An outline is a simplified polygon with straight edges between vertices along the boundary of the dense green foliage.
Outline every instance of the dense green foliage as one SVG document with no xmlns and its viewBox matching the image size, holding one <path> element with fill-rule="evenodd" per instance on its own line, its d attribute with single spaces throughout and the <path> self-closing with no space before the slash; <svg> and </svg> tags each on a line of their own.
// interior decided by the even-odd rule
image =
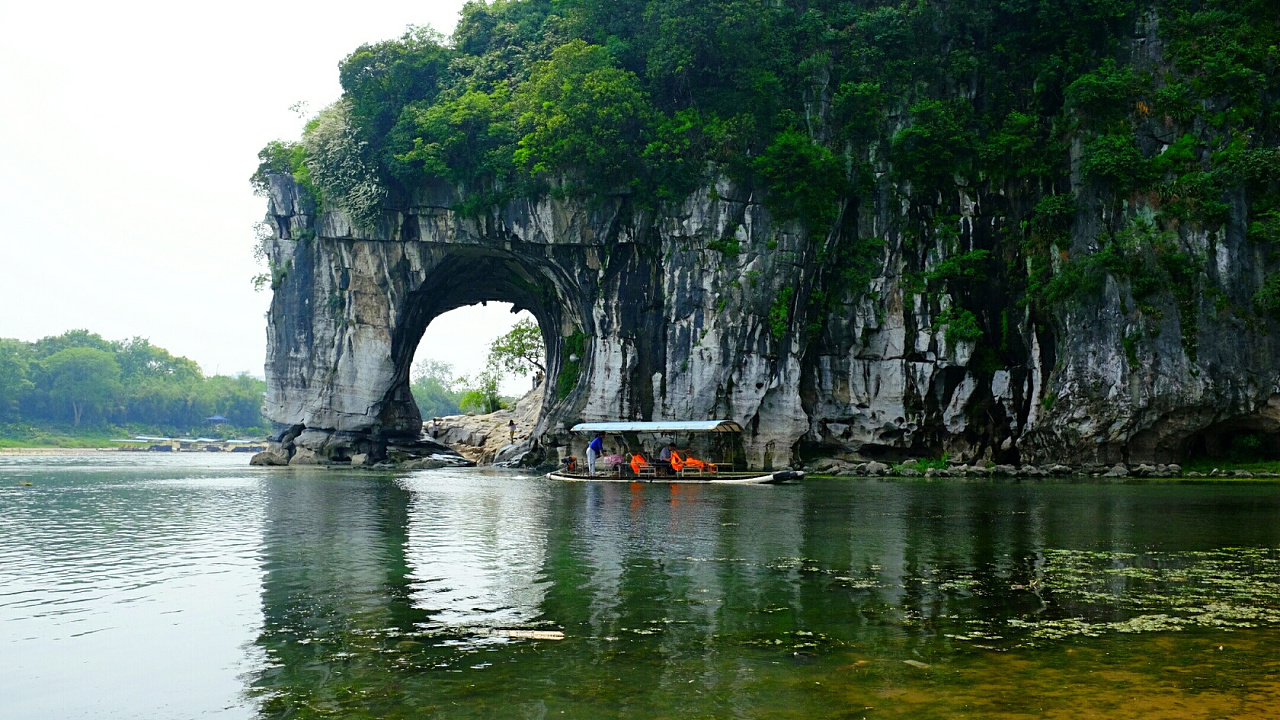
<svg viewBox="0 0 1280 720">
<path fill-rule="evenodd" d="M 510 331 L 494 340 L 490 345 L 489 364 L 499 368 L 504 372 L 523 377 L 532 372 L 539 375 L 545 375 L 545 359 L 546 353 L 542 333 L 537 323 L 529 319 L 522 319 L 513 325 Z"/>
<path fill-rule="evenodd" d="M 69 428 L 76 432 L 106 431 L 114 426 L 152 433 L 218 435 L 259 432 L 266 424 L 260 412 L 265 383 L 247 375 L 206 377 L 194 361 L 173 355 L 142 338 L 112 342 L 85 330 L 75 330 L 29 343 L 11 339 L 0 339 L 0 420 L 7 435 L 30 435 L 34 428 Z M 221 415 L 227 422 L 211 425 L 206 418 Z"/>
<path fill-rule="evenodd" d="M 809 235 L 815 284 L 793 311 L 770 299 L 769 330 L 779 339 L 799 315 L 811 333 L 842 297 L 863 292 L 877 244 L 852 228 L 825 240 L 871 192 L 913 203 L 903 234 L 908 241 L 940 239 L 944 265 L 929 273 L 929 293 L 951 293 L 959 305 L 948 318 L 952 333 L 1007 345 L 1006 322 L 977 306 L 986 280 L 986 292 L 1046 313 L 1098 287 L 1098 276 L 1116 269 L 1107 249 L 1127 228 L 1137 207 L 1151 208 L 1153 229 L 1125 251 L 1135 297 L 1175 292 L 1169 285 L 1139 285 L 1142 278 L 1182 282 L 1188 296 L 1142 303 L 1144 309 L 1170 304 L 1195 315 L 1203 293 L 1203 270 L 1179 243 L 1187 228 L 1216 231 L 1241 207 L 1253 241 L 1280 243 L 1280 126 L 1275 118 L 1280 91 L 1280 6 L 1270 0 L 933 0 L 903 3 L 880 0 L 710 0 L 500 0 L 467 3 L 450 42 L 421 31 L 356 50 L 340 67 L 344 97 L 310 124 L 300 143 L 276 143 L 263 150 L 258 185 L 272 172 L 291 173 L 325 204 L 347 209 L 358 223 L 373 223 L 379 202 L 396 205 L 425 180 L 440 179 L 464 189 L 464 211 L 481 213 L 505 198 L 546 193 L 622 196 L 639 209 L 680 201 L 714 174 L 758 190 L 777 219 L 799 222 Z M 1006 197 L 1011 224 L 967 248 L 957 242 L 957 193 Z M 1072 240 L 1078 211 L 1104 220 L 1098 242 Z M 710 246 L 730 259 L 747 249 L 731 236 Z M 986 251 L 969 268 L 950 268 L 948 255 Z M 1260 293 L 1257 305 L 1270 311 L 1273 291 Z M 1083 186 L 1090 202 L 1078 202 L 1072 191 Z"/>
<path fill-rule="evenodd" d="M 1065 147 L 1055 139 L 1076 123 L 1099 135 L 1091 165 L 1100 176 L 1130 181 L 1135 124 L 1154 112 L 1180 124 L 1221 105 L 1215 122 L 1260 132 L 1274 112 L 1276 8 L 1266 1 L 1168 0 L 1151 3 L 1128 0 L 970 0 L 961 3 L 803 2 L 648 0 L 515 0 L 467 4 L 451 43 L 427 31 L 414 30 L 399 39 L 360 47 L 339 66 L 344 98 L 310 123 L 301 144 L 273 143 L 263 150 L 257 184 L 267 172 L 288 172 L 313 181 L 324 196 L 339 202 L 370 179 L 395 193 L 431 176 L 474 185 L 517 186 L 530 177 L 571 181 L 586 190 L 609 192 L 629 188 L 657 198 L 680 176 L 707 173 L 709 164 L 800 196 L 777 201 L 784 215 L 802 216 L 809 201 L 828 207 L 845 187 L 838 156 L 881 141 L 898 177 L 929 185 L 949 185 L 957 174 L 1044 174 L 1065 168 Z M 1123 62 L 1122 42 L 1148 7 L 1159 11 L 1175 72 L 1159 78 Z M 337 143 L 354 155 L 344 173 L 319 154 Z M 902 107 L 909 122 L 893 132 Z M 812 104 L 824 98 L 831 116 Z M 345 145 L 333 135 L 351 134 Z"/>
<path fill-rule="evenodd" d="M 432 418 L 461 414 L 461 400 L 465 391 L 458 387 L 459 383 L 454 377 L 452 365 L 429 359 L 416 362 L 412 370 L 410 387 L 421 416 L 427 422 Z"/>
</svg>

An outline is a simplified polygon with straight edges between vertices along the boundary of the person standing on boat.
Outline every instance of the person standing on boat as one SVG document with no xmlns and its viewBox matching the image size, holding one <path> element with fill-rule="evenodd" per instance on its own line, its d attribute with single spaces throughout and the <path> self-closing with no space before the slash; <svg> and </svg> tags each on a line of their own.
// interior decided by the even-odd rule
<svg viewBox="0 0 1280 720">
<path fill-rule="evenodd" d="M 596 471 L 595 467 L 596 459 L 603 454 L 603 446 L 604 432 L 598 432 L 588 446 L 586 452 L 588 468 L 590 474 L 595 475 Z"/>
</svg>

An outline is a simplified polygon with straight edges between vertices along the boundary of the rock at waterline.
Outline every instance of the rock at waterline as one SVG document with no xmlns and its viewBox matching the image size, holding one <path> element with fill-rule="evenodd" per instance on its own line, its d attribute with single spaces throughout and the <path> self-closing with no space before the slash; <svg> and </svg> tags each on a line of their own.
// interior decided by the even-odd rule
<svg viewBox="0 0 1280 720">
<path fill-rule="evenodd" d="M 288 466 L 290 459 L 288 451 L 279 444 L 273 443 L 267 449 L 256 454 L 250 459 L 250 464 L 256 466 Z"/>
</svg>

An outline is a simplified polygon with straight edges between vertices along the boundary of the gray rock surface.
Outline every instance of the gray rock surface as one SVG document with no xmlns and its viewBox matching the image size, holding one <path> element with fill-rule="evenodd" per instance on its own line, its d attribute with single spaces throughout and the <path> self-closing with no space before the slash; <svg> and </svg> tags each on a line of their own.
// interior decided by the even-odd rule
<svg viewBox="0 0 1280 720">
<path fill-rule="evenodd" d="M 1168 241 L 1187 257 L 1198 259 L 1194 302 L 1181 304 L 1166 290 L 1143 299 L 1152 312 L 1139 311 L 1129 279 L 1108 275 L 1095 295 L 1036 310 L 1016 294 L 1028 281 L 1022 266 L 996 267 L 979 288 L 922 287 L 921 280 L 958 252 L 988 248 L 1027 225 L 1043 193 L 1072 192 L 1077 210 L 1068 236 L 1053 242 L 1053 257 L 1081 257 L 1097 250 L 1109 214 L 1096 186 L 1074 169 L 1068 189 L 975 179 L 945 195 L 896 184 L 882 154 L 867 157 L 876 179 L 865 193 L 842 207 L 835 225 L 814 231 L 771 217 L 758 190 L 719 180 L 660 212 L 636 207 L 625 197 L 515 199 L 476 215 L 455 210 L 467 200 L 448 184 L 425 185 L 389 203 L 377 228 L 357 229 L 340 211 L 323 212 L 289 176 L 270 176 L 268 222 L 276 232 L 268 247 L 273 293 L 268 319 L 266 414 L 277 426 L 276 443 L 301 432 L 291 463 L 383 454 L 387 445 L 419 438 L 422 422 L 409 390 L 409 367 L 427 323 L 448 310 L 489 300 L 510 302 L 535 314 L 547 343 L 548 380 L 526 450 L 535 455 L 582 454 L 583 439 L 566 432 L 576 421 L 731 418 L 746 428 L 736 455 L 755 467 L 784 467 L 804 456 L 889 457 L 945 451 L 960 462 L 990 461 L 1002 466 L 1050 462 L 1114 464 L 1168 462 L 1201 445 L 1212 450 L 1240 430 L 1280 433 L 1280 337 L 1275 320 L 1254 315 L 1252 298 L 1267 274 L 1267 248 L 1247 238 L 1246 199 L 1237 188 L 1223 198 L 1230 211 L 1221 227 L 1179 226 Z M 958 306 L 972 312 L 988 342 L 948 341 L 945 311 Z M 874 248 L 855 261 L 866 280 L 847 288 L 823 261 L 850 247 Z M 1160 42 L 1134 37 L 1145 64 L 1164 64 Z M 1134 197 L 1123 212 L 1150 215 L 1149 200 Z"/>
<path fill-rule="evenodd" d="M 868 475 L 877 476 L 887 475 L 891 469 L 889 465 L 877 461 L 873 461 L 866 464 L 865 471 Z"/>
<path fill-rule="evenodd" d="M 543 389 L 539 387 L 518 400 L 513 407 L 486 414 L 471 414 L 441 417 L 438 423 L 428 420 L 425 429 L 429 435 L 438 426 L 437 440 L 447 445 L 468 459 L 479 464 L 509 463 L 514 455 L 528 450 L 528 441 L 537 423 L 543 399 Z M 510 422 L 515 422 L 515 443 L 511 437 Z"/>
<path fill-rule="evenodd" d="M 290 456 L 289 452 L 279 443 L 270 443 L 267 449 L 255 454 L 251 459 L 250 464 L 256 466 L 286 466 L 289 464 Z"/>
</svg>

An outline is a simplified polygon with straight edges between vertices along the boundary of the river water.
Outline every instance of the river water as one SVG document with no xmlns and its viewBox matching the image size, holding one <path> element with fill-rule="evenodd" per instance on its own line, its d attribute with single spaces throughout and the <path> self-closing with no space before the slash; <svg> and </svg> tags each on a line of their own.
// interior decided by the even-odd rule
<svg viewBox="0 0 1280 720">
<path fill-rule="evenodd" d="M 100 455 L 80 457 L 0 457 L 0 716 L 7 718 L 581 718 L 1280 717 L 1280 485 L 848 480 L 747 487 L 564 484 L 525 474 L 471 469 L 385 475 L 318 470 L 250 469 L 243 455 Z M 512 638 L 513 629 L 563 633 L 563 640 Z"/>
</svg>

